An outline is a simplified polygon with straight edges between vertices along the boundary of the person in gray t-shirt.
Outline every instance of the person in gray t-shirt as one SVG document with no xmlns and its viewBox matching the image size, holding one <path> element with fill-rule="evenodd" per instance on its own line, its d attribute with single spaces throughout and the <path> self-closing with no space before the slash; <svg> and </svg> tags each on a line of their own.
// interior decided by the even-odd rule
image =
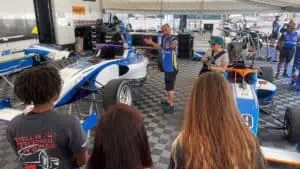
<svg viewBox="0 0 300 169">
<path fill-rule="evenodd" d="M 73 116 L 60 114 L 52 110 L 55 100 L 57 100 L 62 86 L 60 76 L 58 70 L 52 67 L 42 66 L 44 67 L 35 67 L 21 73 L 15 81 L 14 90 L 17 97 L 27 105 L 32 104 L 34 105 L 33 109 L 28 113 L 21 114 L 13 119 L 10 123 L 7 130 L 7 139 L 18 157 L 18 159 L 24 169 L 70 169 L 77 168 L 85 164 L 88 160 L 87 147 L 87 137 L 78 119 Z"/>
<path fill-rule="evenodd" d="M 207 68 L 208 70 L 206 71 L 210 71 L 221 72 L 221 73 L 225 72 L 228 66 L 229 62 L 229 58 L 227 53 L 223 48 L 224 44 L 224 40 L 222 37 L 214 36 L 211 39 L 210 43 L 212 48 L 211 47 L 211 51 L 208 51 L 206 55 L 202 58 L 202 62 L 208 66 Z M 201 71 L 200 74 L 202 73 Z"/>
</svg>

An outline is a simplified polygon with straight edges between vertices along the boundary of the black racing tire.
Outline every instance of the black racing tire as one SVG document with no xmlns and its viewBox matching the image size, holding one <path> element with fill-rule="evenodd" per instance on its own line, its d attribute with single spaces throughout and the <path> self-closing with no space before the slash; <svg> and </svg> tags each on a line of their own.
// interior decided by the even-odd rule
<svg viewBox="0 0 300 169">
<path fill-rule="evenodd" d="M 269 82 L 273 83 L 274 79 L 273 74 L 273 68 L 271 67 L 265 66 L 267 67 L 262 67 L 260 68 L 261 70 L 260 74 L 262 79 L 263 79 Z"/>
<path fill-rule="evenodd" d="M 130 86 L 126 80 L 120 79 L 116 79 L 118 80 L 112 80 L 105 85 L 104 88 L 104 96 L 103 105 L 105 109 L 106 109 L 115 104 L 120 103 L 126 104 L 131 106 L 133 102 L 132 94 Z M 127 97 L 125 103 L 121 98 L 122 91 L 123 93 L 126 88 L 126 92 L 130 92 L 128 94 L 129 99 Z M 126 102 L 127 101 L 129 102 Z"/>
<path fill-rule="evenodd" d="M 287 138 L 289 142 L 294 143 L 300 140 L 300 108 L 287 108 L 284 118 L 284 126 L 285 128 L 284 133 Z"/>
</svg>

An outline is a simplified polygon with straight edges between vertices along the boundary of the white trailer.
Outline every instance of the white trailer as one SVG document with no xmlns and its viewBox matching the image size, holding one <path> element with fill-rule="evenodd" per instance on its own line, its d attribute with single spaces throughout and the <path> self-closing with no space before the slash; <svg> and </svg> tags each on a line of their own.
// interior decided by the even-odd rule
<svg viewBox="0 0 300 169">
<path fill-rule="evenodd" d="M 10 0 L 9 2 L 1 4 L 0 9 L 0 37 L 8 37 L 18 35 L 28 36 L 31 35 L 31 31 L 36 24 L 38 27 L 39 35 L 39 39 L 41 43 L 61 45 L 74 44 L 75 40 L 75 29 L 79 26 L 86 25 L 84 26 L 94 25 L 96 20 L 102 17 L 101 0 L 20 0 Z"/>
<path fill-rule="evenodd" d="M 39 38 L 41 43 L 47 43 L 61 45 L 75 44 L 75 31 L 76 27 L 81 26 L 88 26 L 95 25 L 96 20 L 102 17 L 101 0 L 91 0 L 87 1 L 79 0 L 33 0 L 37 22 L 39 30 Z"/>
</svg>

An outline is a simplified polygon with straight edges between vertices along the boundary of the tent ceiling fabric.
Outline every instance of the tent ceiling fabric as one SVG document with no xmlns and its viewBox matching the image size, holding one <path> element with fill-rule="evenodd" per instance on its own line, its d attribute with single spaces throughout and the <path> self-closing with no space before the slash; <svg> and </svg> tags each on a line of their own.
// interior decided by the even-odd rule
<svg viewBox="0 0 300 169">
<path fill-rule="evenodd" d="M 285 7 L 291 7 L 300 8 L 300 1 L 298 0 L 250 0 L 250 1 L 258 3 L 262 3 L 269 4 L 276 6 Z"/>
<path fill-rule="evenodd" d="M 287 1 L 293 1 L 291 0 L 278 0 L 278 3 L 275 3 L 276 0 L 103 0 L 103 5 L 105 10 L 119 11 L 134 12 L 132 11 L 139 12 L 148 12 L 177 13 L 224 13 L 222 14 L 229 13 L 242 13 L 265 12 L 281 11 L 281 7 L 289 6 Z M 300 0 L 293 0 L 296 1 L 300 1 Z M 298 2 L 295 4 L 300 4 Z"/>
</svg>

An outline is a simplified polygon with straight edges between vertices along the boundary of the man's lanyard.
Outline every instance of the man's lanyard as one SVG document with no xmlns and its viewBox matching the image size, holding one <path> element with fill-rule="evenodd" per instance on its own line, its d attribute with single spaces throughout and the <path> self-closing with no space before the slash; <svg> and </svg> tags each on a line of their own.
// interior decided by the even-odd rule
<svg viewBox="0 0 300 169">
<path fill-rule="evenodd" d="M 170 43 L 170 40 L 171 36 L 167 37 L 164 37 L 163 42 L 163 49 L 166 50 L 166 47 L 167 43 Z"/>
</svg>

